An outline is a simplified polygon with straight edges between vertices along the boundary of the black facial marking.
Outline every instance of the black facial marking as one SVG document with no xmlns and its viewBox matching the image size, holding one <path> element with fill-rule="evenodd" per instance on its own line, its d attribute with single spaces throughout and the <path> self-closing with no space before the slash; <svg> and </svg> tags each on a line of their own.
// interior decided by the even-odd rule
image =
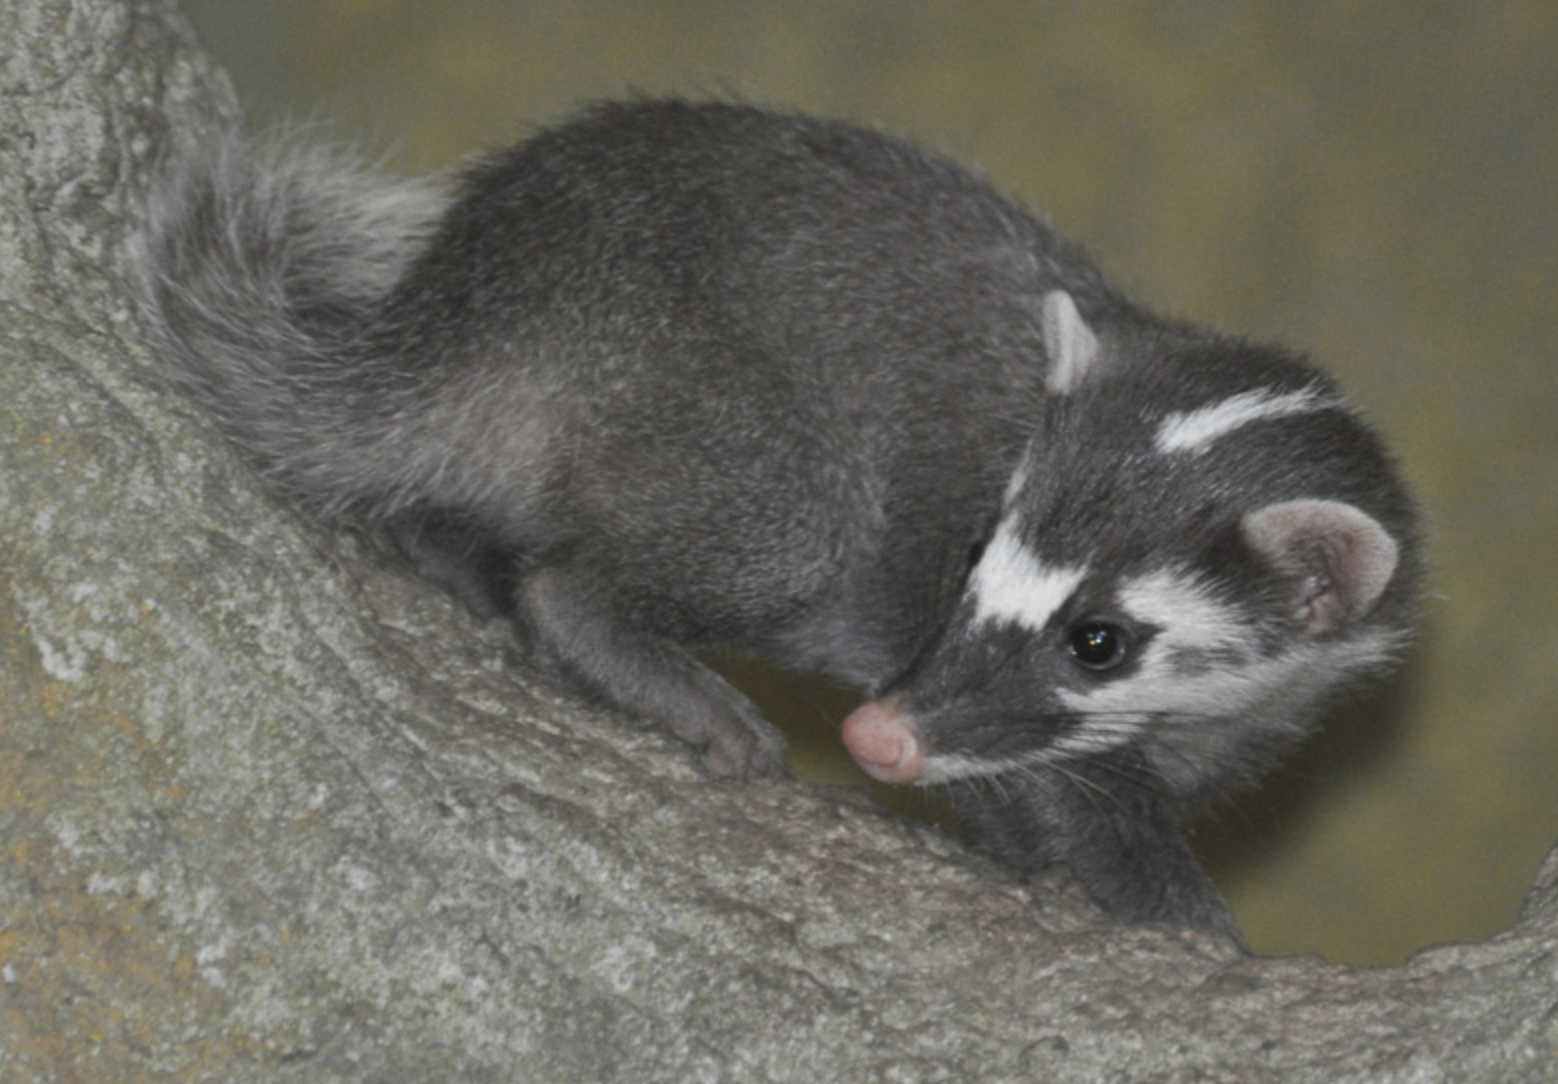
<svg viewBox="0 0 1558 1084">
<path fill-rule="evenodd" d="M 966 568 L 971 573 L 973 569 L 977 566 L 984 553 L 986 548 L 986 541 L 982 538 L 972 543 L 969 550 Z"/>
</svg>

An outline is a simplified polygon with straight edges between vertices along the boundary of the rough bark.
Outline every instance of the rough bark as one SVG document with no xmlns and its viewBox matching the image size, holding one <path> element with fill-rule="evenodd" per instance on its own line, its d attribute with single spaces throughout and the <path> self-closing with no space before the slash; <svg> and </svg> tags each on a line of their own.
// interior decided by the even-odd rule
<svg viewBox="0 0 1558 1084">
<path fill-rule="evenodd" d="M 1558 854 L 1548 860 L 1517 924 L 1491 941 L 1427 950 L 1399 969 L 1354 969 L 1311 958 L 1252 961 L 1215 942 L 1172 930 L 1110 928 L 1062 878 L 1024 888 L 964 856 L 935 830 L 895 823 L 857 796 L 791 782 L 725 786 L 705 777 L 692 753 L 630 721 L 597 714 L 543 686 L 501 627 L 481 627 L 397 566 L 376 540 L 313 528 L 270 497 L 204 421 L 167 390 L 139 338 L 125 285 L 126 249 L 157 148 L 237 121 L 230 91 L 171 5 L 153 0 L 9 0 L 0 10 L 0 325 L 0 1019 L 0 1079 L 19 1081 L 1241 1081 L 1558 1081 Z"/>
</svg>

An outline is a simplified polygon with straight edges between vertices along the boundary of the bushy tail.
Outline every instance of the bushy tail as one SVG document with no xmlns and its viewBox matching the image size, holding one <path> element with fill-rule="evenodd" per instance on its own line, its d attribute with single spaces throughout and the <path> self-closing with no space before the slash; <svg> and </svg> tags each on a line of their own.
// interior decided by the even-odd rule
<svg viewBox="0 0 1558 1084">
<path fill-rule="evenodd" d="M 428 238 L 447 199 L 428 183 L 390 178 L 339 152 L 310 148 L 259 150 L 236 136 L 228 142 L 172 164 L 151 199 L 151 216 L 136 253 L 140 298 L 150 334 L 181 384 L 269 477 L 320 513 L 383 497 L 372 489 L 376 373 L 362 336 L 370 317 Z"/>
</svg>

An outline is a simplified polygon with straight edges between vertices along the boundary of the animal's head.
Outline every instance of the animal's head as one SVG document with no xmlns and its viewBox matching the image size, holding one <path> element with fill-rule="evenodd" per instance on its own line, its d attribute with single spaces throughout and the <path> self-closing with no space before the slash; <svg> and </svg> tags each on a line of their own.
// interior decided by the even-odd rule
<svg viewBox="0 0 1558 1084">
<path fill-rule="evenodd" d="M 931 783 L 1038 768 L 1128 744 L 1137 744 L 1169 791 L 1183 797 L 1253 771 L 1305 730 L 1325 695 L 1350 679 L 1378 669 L 1397 649 L 1409 624 L 1417 561 L 1412 506 L 1379 442 L 1316 371 L 1277 351 L 1186 330 L 1128 323 L 1094 334 L 1065 292 L 1044 299 L 1049 402 L 1007 491 L 993 532 L 973 558 L 957 609 L 931 648 L 889 690 L 848 717 L 844 739 L 854 758 L 874 777 L 894 783 Z"/>
</svg>

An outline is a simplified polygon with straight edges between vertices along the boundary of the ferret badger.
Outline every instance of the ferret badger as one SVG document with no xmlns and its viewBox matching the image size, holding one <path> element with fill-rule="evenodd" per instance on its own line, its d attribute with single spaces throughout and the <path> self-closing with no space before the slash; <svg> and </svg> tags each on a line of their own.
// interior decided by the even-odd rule
<svg viewBox="0 0 1558 1084">
<path fill-rule="evenodd" d="M 510 612 L 550 671 L 705 748 L 709 770 L 730 778 L 783 773 L 783 740 L 746 699 L 694 659 L 693 650 L 724 647 L 852 682 L 870 698 L 844 722 L 845 743 L 860 766 L 883 781 L 945 785 L 975 844 L 1024 871 L 1067 862 L 1103 908 L 1123 921 L 1172 920 L 1237 935 L 1225 906 L 1180 839 L 1180 820 L 1231 786 L 1245 783 L 1307 729 L 1327 693 L 1386 664 L 1407 633 L 1419 563 L 1413 507 L 1384 448 L 1323 375 L 1290 354 L 1152 315 L 1133 303 L 1078 249 L 954 164 L 855 126 L 734 105 L 648 100 L 599 106 L 469 166 L 450 194 L 375 174 L 322 151 L 257 152 L 239 140 L 173 163 L 137 254 L 146 323 L 185 387 L 272 481 L 319 516 L 388 525 L 419 564 L 484 612 Z"/>
</svg>

